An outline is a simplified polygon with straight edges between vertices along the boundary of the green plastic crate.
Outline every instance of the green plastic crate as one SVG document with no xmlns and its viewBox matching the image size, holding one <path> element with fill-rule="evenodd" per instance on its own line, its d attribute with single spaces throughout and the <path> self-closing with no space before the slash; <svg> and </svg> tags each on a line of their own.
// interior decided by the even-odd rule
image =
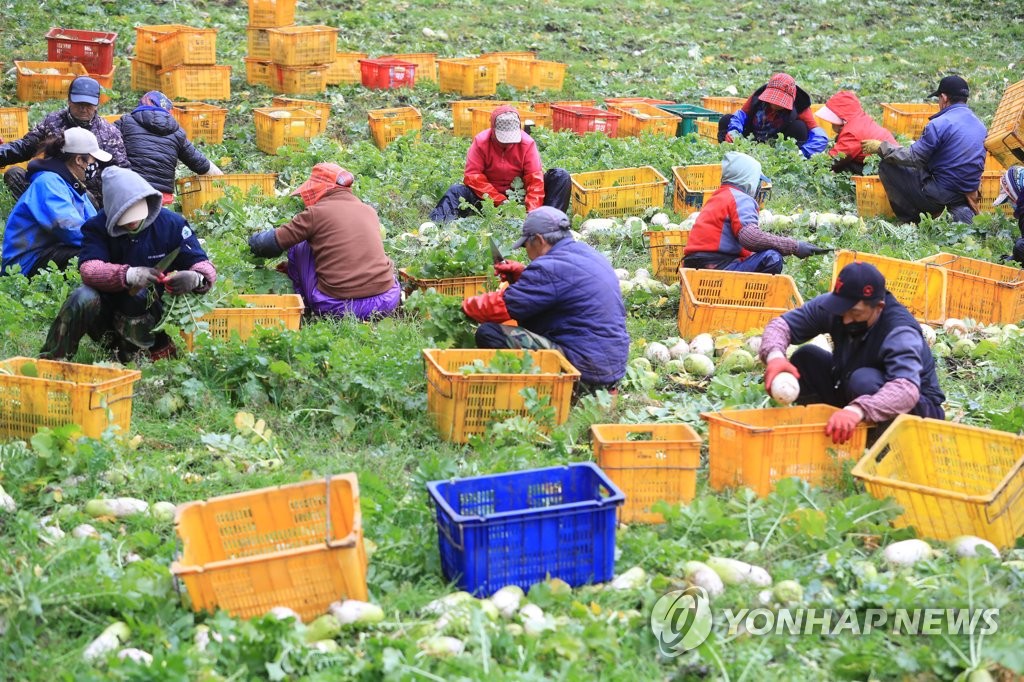
<svg viewBox="0 0 1024 682">
<path fill-rule="evenodd" d="M 716 120 L 723 116 L 719 112 L 696 105 L 678 103 L 680 104 L 673 104 L 655 105 L 660 109 L 679 117 L 681 119 L 677 127 L 676 136 L 684 136 L 696 132 L 696 120 Z"/>
</svg>

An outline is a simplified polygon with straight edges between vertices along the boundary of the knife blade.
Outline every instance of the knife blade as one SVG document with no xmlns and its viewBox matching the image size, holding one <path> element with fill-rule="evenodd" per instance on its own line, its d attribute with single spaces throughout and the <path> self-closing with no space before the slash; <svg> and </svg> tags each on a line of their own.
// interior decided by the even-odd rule
<svg viewBox="0 0 1024 682">
<path fill-rule="evenodd" d="M 163 277 L 167 270 L 174 262 L 180 253 L 180 247 L 177 247 L 163 257 L 154 267 Z M 134 287 L 128 291 L 131 296 L 137 295 L 145 287 Z"/>
<path fill-rule="evenodd" d="M 499 246 L 492 236 L 489 236 L 490 248 L 493 264 L 497 265 L 506 261 L 505 257 L 502 254 Z"/>
</svg>

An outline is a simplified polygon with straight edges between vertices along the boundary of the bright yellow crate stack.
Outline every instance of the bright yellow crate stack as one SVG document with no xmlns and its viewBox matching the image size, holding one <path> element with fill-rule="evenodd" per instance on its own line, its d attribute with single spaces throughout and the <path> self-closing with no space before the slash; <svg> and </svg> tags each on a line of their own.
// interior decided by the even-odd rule
<svg viewBox="0 0 1024 682">
<path fill-rule="evenodd" d="M 325 69 L 335 59 L 338 29 L 323 25 L 312 26 L 291 26 L 268 29 L 269 43 L 271 61 L 279 65 L 292 67 L 299 66 L 319 65 Z"/>
<path fill-rule="evenodd" d="M 663 514 L 651 511 L 655 503 L 661 501 L 671 504 L 688 503 L 695 498 L 697 471 L 700 465 L 701 439 L 690 426 L 683 424 L 593 424 L 591 428 L 593 452 L 597 464 L 626 495 L 626 503 L 619 508 L 619 522 L 624 523 L 664 523 Z"/>
<path fill-rule="evenodd" d="M 549 350 L 525 351 L 519 350 L 463 349 L 423 349 L 427 384 L 427 408 L 442 440 L 463 443 L 472 435 L 482 434 L 491 421 L 514 415 L 529 416 L 526 400 L 520 393 L 523 389 L 534 389 L 539 397 L 548 398 L 555 413 L 554 424 L 563 424 L 568 418 L 573 387 L 581 375 L 559 351 Z M 511 354 L 519 357 L 528 352 L 541 373 L 532 374 L 462 373 L 461 368 L 478 360 L 488 365 L 498 353 Z"/>
<path fill-rule="evenodd" d="M 182 556 L 171 564 L 171 573 L 183 582 L 193 610 L 212 612 L 220 609 L 238 618 L 261 616 L 277 605 L 291 608 L 307 623 L 325 613 L 332 602 L 348 599 L 367 601 L 367 556 L 365 551 L 357 475 L 343 474 L 305 482 L 238 493 L 179 505 L 175 520 L 176 532 L 182 543 Z"/>
<path fill-rule="evenodd" d="M 668 284 L 680 281 L 679 270 L 690 230 L 656 230 L 658 231 L 644 231 L 646 245 L 650 252 L 652 265 L 651 274 L 657 279 Z"/>
<path fill-rule="evenodd" d="M 617 137 L 636 136 L 646 133 L 668 137 L 675 137 L 680 118 L 661 109 L 656 106 L 642 102 L 633 102 L 607 106 L 610 112 L 619 113 L 622 117 L 619 124 Z"/>
<path fill-rule="evenodd" d="M 70 84 L 76 77 L 89 75 L 82 63 L 74 62 L 22 61 L 17 60 L 13 62 L 16 70 L 16 95 L 19 100 L 28 102 L 43 101 L 51 99 L 66 99 Z M 44 71 L 56 73 L 43 73 Z"/>
<path fill-rule="evenodd" d="M 24 107 L 2 107 L 0 110 L 0 138 L 7 142 L 22 138 L 28 131 L 28 109 Z M 11 166 L 0 166 L 0 173 L 1 173 Z M 27 166 L 27 162 L 23 162 L 18 164 L 11 164 L 23 167 Z"/>
<path fill-rule="evenodd" d="M 136 27 L 135 58 L 132 62 L 132 88 L 138 90 L 158 89 L 171 99 L 182 99 L 196 101 L 230 99 L 230 66 L 216 65 L 216 29 L 197 28 L 178 24 L 146 25 Z"/>
<path fill-rule="evenodd" d="M 208 29 L 180 26 L 174 31 L 160 35 L 155 40 L 158 63 L 164 67 L 182 64 L 195 65 L 211 65 L 216 63 L 216 47 L 217 29 Z"/>
<path fill-rule="evenodd" d="M 723 114 L 733 114 L 745 104 L 746 98 L 739 97 L 719 96 L 706 96 L 701 98 L 701 103 L 703 107 Z"/>
<path fill-rule="evenodd" d="M 286 26 L 294 24 L 295 16 L 296 0 L 248 0 L 249 18 L 250 27 L 270 28 Z"/>
<path fill-rule="evenodd" d="M 762 330 L 771 319 L 802 305 L 803 300 L 791 276 L 783 275 L 683 268 L 681 272 L 680 305 L 678 319 L 679 336 L 688 340 L 701 333 L 745 333 L 752 330 Z"/>
<path fill-rule="evenodd" d="M 571 196 L 572 212 L 583 217 L 593 213 L 600 216 L 627 216 L 640 214 L 649 207 L 662 208 L 664 204 L 664 189 L 668 182 L 656 169 L 650 166 L 618 169 L 572 174 L 571 179 L 572 187 Z"/>
<path fill-rule="evenodd" d="M 453 135 L 458 136 L 467 137 L 472 135 L 472 109 L 476 108 L 494 110 L 492 109 L 502 105 L 508 105 L 512 106 L 517 103 L 513 101 L 501 101 L 477 99 L 451 101 L 453 124 Z"/>
<path fill-rule="evenodd" d="M 1024 270 L 948 253 L 941 252 L 916 261 L 925 265 L 945 269 L 946 275 L 945 315 L 950 318 L 971 319 L 984 325 L 1017 323 L 1024 319 Z"/>
<path fill-rule="evenodd" d="M 864 450 L 867 432 L 866 424 L 859 424 L 848 442 L 834 445 L 824 431 L 829 417 L 839 409 L 830 405 L 816 404 L 804 406 L 723 411 L 701 413 L 701 418 L 708 422 L 708 484 L 715 490 L 743 486 L 751 488 L 759 497 L 769 494 L 781 479 L 797 477 L 817 486 L 827 485 L 831 481 L 838 481 L 842 470 L 841 461 L 859 458 Z"/>
<path fill-rule="evenodd" d="M 201 66 L 191 65 L 180 65 L 159 70 L 162 92 L 171 99 L 202 100 L 230 100 L 230 79 L 231 67 L 224 65 Z"/>
<path fill-rule="evenodd" d="M 422 292 L 432 288 L 439 294 L 459 297 L 463 299 L 493 290 L 498 285 L 493 277 L 485 276 L 476 276 L 441 278 L 418 278 L 412 275 L 405 269 L 399 269 L 398 274 L 404 290 L 408 293 L 418 290 Z"/>
<path fill-rule="evenodd" d="M 997 159 L 1003 167 L 1024 164 L 1024 79 L 1008 87 L 1004 92 L 988 130 L 985 146 L 989 153 Z"/>
<path fill-rule="evenodd" d="M 839 250 L 836 255 L 830 290 L 834 286 L 839 272 L 848 264 L 855 261 L 867 262 L 875 266 L 885 278 L 887 290 L 919 321 L 931 324 L 942 324 L 946 318 L 946 306 L 947 274 L 944 268 L 932 267 L 920 262 L 914 262 L 867 253 L 848 250 Z"/>
<path fill-rule="evenodd" d="M 525 128 L 529 121 L 535 127 L 551 128 L 552 116 L 550 111 L 546 112 L 531 110 L 530 104 L 519 102 L 514 105 L 520 117 L 521 126 Z M 491 115 L 495 107 L 487 107 L 485 108 L 471 108 L 471 134 L 475 135 L 491 127 Z"/>
<path fill-rule="evenodd" d="M 319 116 L 318 129 L 317 134 L 322 134 L 326 130 L 329 120 L 331 112 L 331 105 L 326 102 L 293 98 L 281 96 L 275 96 L 272 100 L 272 106 L 276 107 L 295 108 L 303 109 Z"/>
<path fill-rule="evenodd" d="M 270 81 L 269 86 L 273 92 L 283 94 L 299 94 L 320 93 L 326 89 L 327 65 L 286 66 L 271 62 L 270 67 Z"/>
<path fill-rule="evenodd" d="M 854 182 L 856 202 L 858 215 L 862 217 L 895 217 L 883 185 L 878 175 L 862 176 L 852 176 Z"/>
<path fill-rule="evenodd" d="M 254 109 L 254 119 L 256 131 L 256 147 L 267 154 L 276 155 L 281 146 L 295 146 L 316 136 L 320 127 L 320 115 L 306 110 L 294 107 L 263 107 Z"/>
<path fill-rule="evenodd" d="M 161 68 L 157 65 L 151 64 L 142 61 L 136 57 L 129 58 L 131 63 L 131 89 L 144 92 L 154 90 L 160 90 L 162 86 L 159 72 Z"/>
<path fill-rule="evenodd" d="M 272 68 L 273 64 L 268 60 L 259 60 L 246 57 L 244 61 L 246 65 L 246 79 L 248 84 L 253 85 L 261 85 L 270 88 L 274 75 Z"/>
<path fill-rule="evenodd" d="M 248 52 L 245 59 L 246 69 L 246 80 L 248 84 L 271 87 L 279 74 L 274 70 L 271 52 L 271 30 L 294 26 L 296 0 L 249 0 L 249 24 L 247 28 L 247 44 Z M 275 92 L 284 92 L 279 89 Z"/>
<path fill-rule="evenodd" d="M 914 527 L 919 536 L 940 540 L 950 540 L 962 535 L 973 535 L 986 539 L 1001 548 L 1011 547 L 1024 532 L 1024 506 L 1021 502 L 1021 492 L 1024 488 L 1024 437 L 1004 432 L 908 415 L 900 415 L 853 468 L 852 474 L 863 482 L 869 494 L 879 499 L 892 497 L 904 512 L 892 522 L 897 527 Z"/>
<path fill-rule="evenodd" d="M 180 200 L 184 217 L 190 217 L 203 206 L 216 201 L 224 196 L 226 187 L 233 187 L 244 193 L 249 194 L 254 190 L 265 196 L 274 196 L 274 190 L 277 174 L 225 174 L 217 176 L 192 176 L 176 180 L 176 194 Z"/>
<path fill-rule="evenodd" d="M 437 53 L 406 53 L 402 54 L 394 54 L 384 55 L 379 58 L 384 59 L 395 59 L 412 63 L 416 65 L 416 82 L 429 81 L 434 82 L 438 82 L 438 74 Z"/>
<path fill-rule="evenodd" d="M 559 62 L 533 59 L 518 59 L 512 58 L 506 60 L 506 76 L 505 81 L 511 86 L 522 89 L 562 90 L 567 65 Z"/>
<path fill-rule="evenodd" d="M 715 145 L 719 144 L 718 137 L 718 121 L 698 120 L 695 123 L 697 135 L 709 143 Z"/>
<path fill-rule="evenodd" d="M 378 148 L 383 149 L 396 139 L 412 131 L 416 131 L 418 139 L 422 124 L 422 116 L 416 108 L 409 106 L 372 110 L 368 111 L 368 123 L 373 141 Z"/>
<path fill-rule="evenodd" d="M 129 432 L 132 412 L 133 384 L 141 378 L 140 371 L 23 357 L 12 357 L 0 362 L 0 438 L 29 440 L 41 427 L 55 428 L 69 424 L 78 424 L 85 436 L 98 439 L 109 426 L 116 426 L 124 433 Z"/>
<path fill-rule="evenodd" d="M 508 60 L 512 59 L 529 60 L 536 60 L 536 52 L 532 51 L 503 51 L 501 52 L 490 52 L 481 54 L 481 58 L 487 58 L 494 59 L 498 69 L 498 73 L 497 77 L 499 82 L 507 82 L 507 70 Z"/>
<path fill-rule="evenodd" d="M 467 97 L 475 97 L 495 95 L 497 87 L 497 68 L 493 61 L 489 61 L 476 58 L 466 58 L 464 59 L 443 59 L 438 62 L 439 78 L 439 88 L 441 92 L 451 92 Z"/>
<path fill-rule="evenodd" d="M 302 297 L 296 294 L 273 295 L 269 294 L 248 294 L 238 296 L 248 307 L 218 308 L 207 313 L 199 319 L 207 326 L 202 333 L 216 339 L 227 340 L 237 336 L 239 340 L 244 341 L 251 337 L 256 329 L 285 329 L 295 331 L 299 329 L 304 307 Z M 191 351 L 195 338 L 191 335 L 186 335 L 186 345 Z"/>
<path fill-rule="evenodd" d="M 895 135 L 902 135 L 913 138 L 919 138 L 930 117 L 939 111 L 938 103 L 881 103 L 882 113 L 882 126 L 887 129 Z"/>
<path fill-rule="evenodd" d="M 270 38 L 270 28 L 262 28 L 249 26 L 247 29 L 247 57 L 254 60 L 271 61 Z"/>
<path fill-rule="evenodd" d="M 326 85 L 357 84 L 361 83 L 361 70 L 359 61 L 369 58 L 367 53 L 337 52 L 333 62 L 327 68 Z"/>
<path fill-rule="evenodd" d="M 202 102 L 184 102 L 175 104 L 172 110 L 172 114 L 192 142 L 202 141 L 211 144 L 219 144 L 223 142 L 225 121 L 228 109 Z"/>
<path fill-rule="evenodd" d="M 673 210 L 681 216 L 686 216 L 698 211 L 702 208 L 704 204 L 721 186 L 721 164 L 698 164 L 687 166 L 676 166 L 672 168 L 674 181 L 673 204 Z M 770 182 L 762 181 L 755 198 L 760 208 L 764 207 L 772 192 L 772 186 Z"/>
</svg>

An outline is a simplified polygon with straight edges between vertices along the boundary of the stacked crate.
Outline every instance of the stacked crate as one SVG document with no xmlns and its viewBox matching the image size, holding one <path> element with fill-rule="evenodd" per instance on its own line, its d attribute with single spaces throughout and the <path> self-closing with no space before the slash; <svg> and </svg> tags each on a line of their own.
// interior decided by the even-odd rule
<svg viewBox="0 0 1024 682">
<path fill-rule="evenodd" d="M 270 88 L 271 80 L 272 62 L 270 50 L 270 40 L 269 29 L 288 27 L 294 25 L 295 11 L 295 0 L 248 0 L 249 24 L 247 28 L 248 53 L 245 59 L 247 82 L 252 85 L 264 85 Z"/>
<path fill-rule="evenodd" d="M 295 25 L 295 0 L 249 0 L 248 53 L 246 59 L 247 83 L 267 86 L 276 93 L 285 95 L 323 92 L 329 82 L 336 84 L 351 81 L 351 59 L 338 61 L 337 48 L 338 29 L 324 25 L 302 26 Z"/>
<path fill-rule="evenodd" d="M 48 60 L 52 62 L 77 62 L 84 66 L 89 75 L 107 89 L 112 89 L 115 69 L 113 64 L 114 46 L 117 36 L 116 32 L 90 31 L 57 27 L 51 29 L 46 35 L 48 47 Z"/>
<path fill-rule="evenodd" d="M 170 99 L 201 100 L 217 100 L 230 99 L 230 66 L 216 64 L 216 41 L 217 29 L 198 28 L 175 24 L 136 26 L 135 56 L 132 60 L 132 89 L 141 91 L 160 90 Z"/>
</svg>

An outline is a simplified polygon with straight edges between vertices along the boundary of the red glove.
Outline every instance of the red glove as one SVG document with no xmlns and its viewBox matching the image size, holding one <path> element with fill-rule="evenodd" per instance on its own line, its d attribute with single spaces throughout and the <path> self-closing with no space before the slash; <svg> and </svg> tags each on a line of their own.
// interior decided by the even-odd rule
<svg viewBox="0 0 1024 682">
<path fill-rule="evenodd" d="M 724 137 L 724 141 L 729 143 L 733 143 L 734 141 L 733 137 L 731 132 L 727 132 L 725 136 Z"/>
<path fill-rule="evenodd" d="M 849 409 L 841 409 L 836 412 L 830 417 L 825 429 L 825 434 L 831 436 L 833 444 L 838 444 L 845 443 L 850 440 L 857 426 L 861 421 L 861 417 L 855 412 Z"/>
<path fill-rule="evenodd" d="M 800 374 L 796 367 L 783 356 L 767 361 L 764 379 L 764 383 L 766 392 L 770 393 L 771 384 L 779 373 L 786 372 L 793 374 L 799 380 Z"/>
<path fill-rule="evenodd" d="M 526 267 L 524 264 L 516 261 L 504 261 L 499 263 L 495 264 L 494 269 L 496 275 L 503 281 L 511 283 L 517 282 L 520 276 Z"/>
<path fill-rule="evenodd" d="M 504 300 L 504 291 L 496 291 L 474 296 L 464 300 L 462 304 L 462 310 L 470 318 L 478 322 L 504 322 L 510 319 Z"/>
</svg>

